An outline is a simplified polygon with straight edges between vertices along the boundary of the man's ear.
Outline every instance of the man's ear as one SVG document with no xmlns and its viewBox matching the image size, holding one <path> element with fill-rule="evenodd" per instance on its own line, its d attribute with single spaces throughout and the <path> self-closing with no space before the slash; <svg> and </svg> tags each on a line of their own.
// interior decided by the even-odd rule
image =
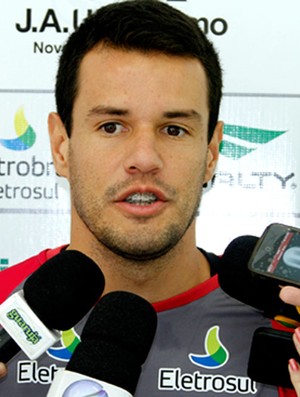
<svg viewBox="0 0 300 397">
<path fill-rule="evenodd" d="M 58 175 L 68 178 L 69 172 L 68 161 L 69 139 L 65 127 L 57 113 L 53 112 L 48 115 L 48 129 L 50 141 L 52 156 L 56 171 Z"/>
<path fill-rule="evenodd" d="M 211 180 L 215 172 L 216 167 L 219 156 L 219 150 L 220 144 L 222 140 L 224 123 L 222 121 L 218 121 L 215 128 L 213 135 L 209 143 L 207 153 L 206 170 L 205 174 L 204 183 L 206 183 Z"/>
</svg>

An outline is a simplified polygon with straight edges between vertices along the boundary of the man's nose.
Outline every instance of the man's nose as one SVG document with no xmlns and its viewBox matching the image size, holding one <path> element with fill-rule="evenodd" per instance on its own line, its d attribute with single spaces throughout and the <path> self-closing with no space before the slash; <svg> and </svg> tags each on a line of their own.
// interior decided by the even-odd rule
<svg viewBox="0 0 300 397">
<path fill-rule="evenodd" d="M 154 131 L 148 130 L 144 128 L 142 130 L 136 131 L 132 134 L 132 137 L 129 141 L 126 150 L 124 165 L 126 172 L 133 174 L 136 173 L 140 173 L 144 174 L 151 173 L 156 173 L 163 168 L 163 163 L 160 143 L 159 138 Z"/>
</svg>

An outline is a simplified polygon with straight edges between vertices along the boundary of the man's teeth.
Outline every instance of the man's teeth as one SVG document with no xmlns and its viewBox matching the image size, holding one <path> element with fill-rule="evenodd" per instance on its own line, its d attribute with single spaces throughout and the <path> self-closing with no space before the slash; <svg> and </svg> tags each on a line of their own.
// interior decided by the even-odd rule
<svg viewBox="0 0 300 397">
<path fill-rule="evenodd" d="M 147 205 L 151 204 L 156 201 L 157 201 L 157 198 L 155 194 L 148 192 L 144 192 L 146 193 L 135 193 L 127 197 L 125 201 L 131 204 L 142 205 Z"/>
</svg>

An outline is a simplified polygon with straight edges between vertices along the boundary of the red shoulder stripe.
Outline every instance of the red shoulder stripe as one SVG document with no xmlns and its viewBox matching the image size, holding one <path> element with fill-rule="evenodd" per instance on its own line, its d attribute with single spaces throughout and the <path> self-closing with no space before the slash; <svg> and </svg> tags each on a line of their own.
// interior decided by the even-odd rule
<svg viewBox="0 0 300 397">
<path fill-rule="evenodd" d="M 0 272 L 0 304 L 7 298 L 18 285 L 24 281 L 27 277 L 41 266 L 45 262 L 53 256 L 60 252 L 63 247 L 60 247 L 52 250 L 50 249 L 44 250 L 37 255 L 30 258 L 18 264 L 12 266 L 7 269 Z"/>
</svg>

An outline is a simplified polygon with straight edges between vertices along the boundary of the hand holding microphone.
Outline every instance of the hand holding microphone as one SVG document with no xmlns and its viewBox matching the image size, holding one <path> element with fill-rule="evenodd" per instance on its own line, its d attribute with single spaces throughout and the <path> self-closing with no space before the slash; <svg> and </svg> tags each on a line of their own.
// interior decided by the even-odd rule
<svg viewBox="0 0 300 397">
<path fill-rule="evenodd" d="M 299 306 L 300 308 L 300 289 L 292 286 L 286 286 L 282 288 L 280 292 L 280 297 L 284 302 L 295 306 Z"/>
<path fill-rule="evenodd" d="M 276 270 L 281 272 L 285 264 L 280 262 L 289 243 L 295 242 L 295 238 L 290 233 L 289 227 L 284 227 L 285 231 L 280 239 L 276 239 L 276 244 L 272 245 L 269 239 L 266 253 L 258 250 L 261 246 L 262 240 L 252 236 L 241 236 L 232 241 L 226 249 L 222 258 L 219 276 L 220 286 L 226 293 L 234 298 L 263 312 L 265 316 L 283 323 L 288 326 L 293 327 L 298 326 L 300 317 L 298 310 L 293 304 L 299 304 L 298 300 L 286 299 L 284 303 L 279 296 L 281 289 L 282 277 L 276 280 L 276 274 L 269 275 L 264 272 L 262 276 L 253 273 L 248 265 L 255 259 L 262 269 L 271 264 L 273 269 L 280 265 Z M 256 381 L 286 387 L 292 387 L 291 380 L 296 384 L 294 379 L 298 377 L 300 382 L 300 371 L 294 371 L 294 376 L 290 380 L 291 364 L 288 373 L 287 366 L 288 360 L 299 356 L 293 342 L 291 333 L 275 330 L 270 327 L 260 327 L 254 332 L 248 366 L 248 376 Z M 290 287 L 284 287 L 280 296 L 291 295 L 295 290 Z M 283 274 L 295 274 L 298 268 L 294 267 Z M 300 290 L 296 296 L 300 297 Z M 295 359 L 289 362 L 295 363 Z M 265 263 L 267 257 L 269 260 Z"/>
<path fill-rule="evenodd" d="M 6 376 L 7 374 L 7 368 L 5 364 L 0 362 L 0 379 Z"/>
<path fill-rule="evenodd" d="M 21 350 L 31 359 L 36 359 L 60 338 L 59 330 L 68 330 L 78 323 L 96 303 L 104 290 L 104 277 L 99 267 L 89 258 L 79 251 L 66 250 L 49 260 L 36 271 L 26 280 L 23 290 L 11 295 L 0 307 L 0 322 L 4 328 L 0 332 L 0 362 L 6 363 Z"/>
<path fill-rule="evenodd" d="M 248 264 L 255 248 L 259 242 L 259 238 L 251 235 L 247 235 L 238 237 L 231 242 L 225 250 L 221 260 L 221 264 L 219 272 L 219 279 L 220 287 L 229 295 L 238 300 L 263 312 L 265 316 L 273 319 L 284 320 L 293 325 L 297 325 L 300 320 L 300 316 L 298 311 L 294 305 L 285 303 L 280 299 L 279 295 L 281 288 L 279 282 L 274 281 L 274 278 L 262 277 L 256 275 L 249 269 Z"/>
<path fill-rule="evenodd" d="M 82 397 L 86 396 L 117 397 L 131 397 L 135 391 L 141 371 L 141 367 L 147 357 L 155 334 L 157 322 L 157 316 L 151 304 L 137 295 L 127 292 L 118 291 L 109 293 L 100 300 L 91 313 L 82 332 L 81 341 L 75 350 L 65 370 L 58 371 L 46 397 Z"/>
<path fill-rule="evenodd" d="M 292 304 L 299 307 L 300 305 L 300 289 L 295 287 L 285 286 L 280 292 L 280 296 L 283 301 L 289 304 Z M 289 367 L 288 367 L 291 380 L 297 394 L 297 397 L 300 397 L 300 372 L 299 359 L 291 358 L 289 361 Z M 293 341 L 295 345 L 297 351 L 300 356 L 300 330 L 296 329 L 293 337 Z"/>
</svg>

